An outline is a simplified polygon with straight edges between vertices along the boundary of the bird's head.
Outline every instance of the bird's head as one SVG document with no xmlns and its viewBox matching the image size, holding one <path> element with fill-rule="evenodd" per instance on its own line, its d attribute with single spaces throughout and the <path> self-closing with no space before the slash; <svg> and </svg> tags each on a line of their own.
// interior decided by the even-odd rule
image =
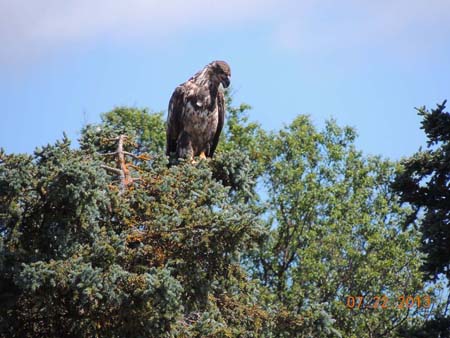
<svg viewBox="0 0 450 338">
<path fill-rule="evenodd" d="M 231 72 L 230 66 L 224 61 L 213 61 L 207 66 L 210 70 L 210 74 L 211 78 L 216 79 L 219 83 L 223 85 L 224 88 L 228 88 L 230 84 Z"/>
</svg>

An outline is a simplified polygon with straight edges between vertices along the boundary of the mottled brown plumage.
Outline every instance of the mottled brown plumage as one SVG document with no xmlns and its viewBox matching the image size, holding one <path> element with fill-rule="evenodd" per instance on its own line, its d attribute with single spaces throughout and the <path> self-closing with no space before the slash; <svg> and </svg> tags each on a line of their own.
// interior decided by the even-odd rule
<svg viewBox="0 0 450 338">
<path fill-rule="evenodd" d="M 213 61 L 206 66 L 187 81 L 176 88 L 169 102 L 167 124 L 167 137 L 166 154 L 178 158 L 183 158 L 192 160 L 194 156 L 207 157 L 212 157 L 217 146 L 222 128 L 223 128 L 225 111 L 225 103 L 223 91 L 220 87 L 227 88 L 230 83 L 231 71 L 229 65 L 223 61 Z"/>
</svg>

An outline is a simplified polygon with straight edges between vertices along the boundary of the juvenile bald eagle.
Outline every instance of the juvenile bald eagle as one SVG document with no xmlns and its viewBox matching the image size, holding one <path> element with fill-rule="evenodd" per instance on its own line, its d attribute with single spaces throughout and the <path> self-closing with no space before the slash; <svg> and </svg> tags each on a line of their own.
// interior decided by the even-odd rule
<svg viewBox="0 0 450 338">
<path fill-rule="evenodd" d="M 229 65 L 223 61 L 213 61 L 206 66 L 187 81 L 177 87 L 172 95 L 169 103 L 168 112 L 166 136 L 167 141 L 166 146 L 166 155 L 170 156 L 174 155 L 178 158 L 184 158 L 192 161 L 194 156 L 201 156 L 199 158 L 212 157 L 217 146 L 222 128 L 224 123 L 225 107 L 223 88 L 227 88 L 230 84 L 231 71 Z"/>
</svg>

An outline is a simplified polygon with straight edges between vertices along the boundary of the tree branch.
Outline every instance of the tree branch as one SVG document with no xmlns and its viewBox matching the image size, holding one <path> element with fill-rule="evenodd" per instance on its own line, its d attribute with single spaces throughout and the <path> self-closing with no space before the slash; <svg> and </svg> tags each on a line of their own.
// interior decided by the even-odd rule
<svg viewBox="0 0 450 338">
<path fill-rule="evenodd" d="M 102 164 L 101 167 L 106 170 L 119 176 L 120 180 L 120 193 L 123 193 L 130 184 L 139 179 L 140 178 L 133 178 L 130 173 L 130 171 L 126 162 L 126 156 L 130 156 L 136 159 L 141 159 L 140 157 L 124 150 L 124 142 L 127 138 L 127 136 L 122 134 L 116 138 L 108 139 L 110 141 L 117 141 L 117 151 L 113 152 L 106 153 L 98 155 L 105 156 L 116 156 L 116 160 L 117 168 L 115 168 Z"/>
</svg>

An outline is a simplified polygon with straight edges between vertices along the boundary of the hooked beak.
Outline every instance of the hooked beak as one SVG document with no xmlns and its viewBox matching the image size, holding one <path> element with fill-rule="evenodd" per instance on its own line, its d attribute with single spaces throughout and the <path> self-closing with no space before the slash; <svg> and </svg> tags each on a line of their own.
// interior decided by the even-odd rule
<svg viewBox="0 0 450 338">
<path fill-rule="evenodd" d="M 223 79 L 222 84 L 225 87 L 223 88 L 228 88 L 230 84 L 231 80 L 231 76 L 225 76 L 227 77 Z"/>
</svg>

